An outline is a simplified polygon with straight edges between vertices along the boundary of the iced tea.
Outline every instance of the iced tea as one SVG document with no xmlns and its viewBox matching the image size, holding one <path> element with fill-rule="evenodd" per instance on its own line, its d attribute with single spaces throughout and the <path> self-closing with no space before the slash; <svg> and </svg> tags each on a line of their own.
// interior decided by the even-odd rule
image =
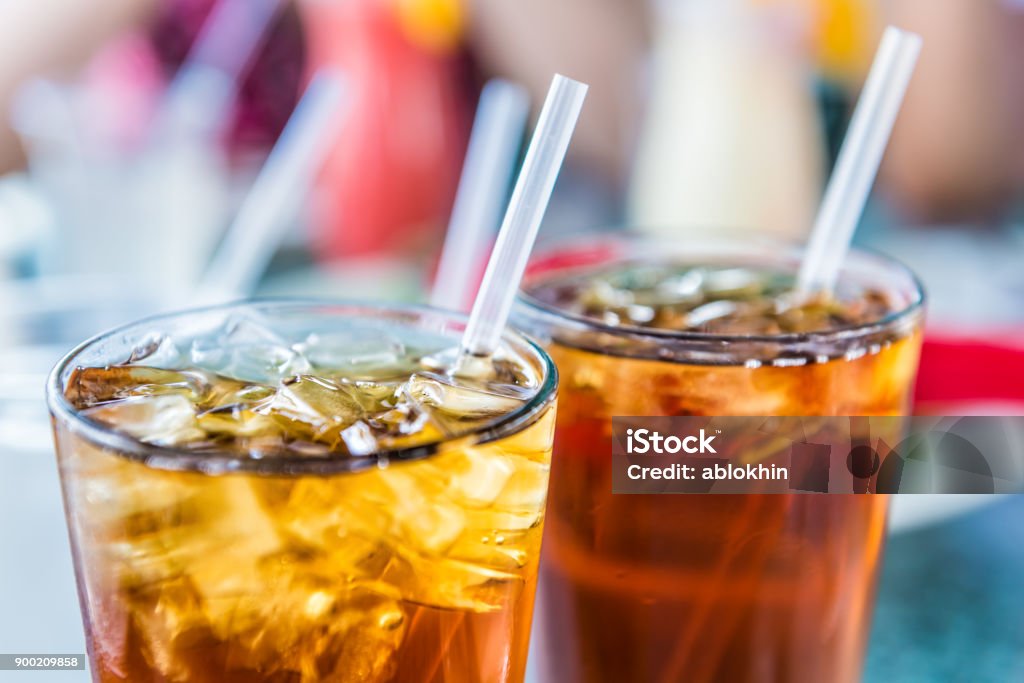
<svg viewBox="0 0 1024 683">
<path fill-rule="evenodd" d="M 339 305 L 251 304 L 187 313 L 137 323 L 82 346 L 55 370 L 49 385 L 60 469 L 94 677 L 98 681 L 253 682 L 517 682 L 523 679 L 548 478 L 554 415 L 554 370 L 545 354 L 511 332 L 498 353 L 455 375 L 448 370 L 463 322 L 438 312 Z"/>
<path fill-rule="evenodd" d="M 613 416 L 905 415 L 920 348 L 920 292 L 912 276 L 888 261 L 862 255 L 852 256 L 835 297 L 795 298 L 791 293 L 798 255 L 775 247 L 684 248 L 627 239 L 559 249 L 534 261 L 517 314 L 521 326 L 544 337 L 562 377 L 535 643 L 543 681 L 563 683 L 753 681 L 838 682 L 859 680 L 886 520 L 886 498 L 878 495 L 613 495 L 610 422 Z"/>
</svg>

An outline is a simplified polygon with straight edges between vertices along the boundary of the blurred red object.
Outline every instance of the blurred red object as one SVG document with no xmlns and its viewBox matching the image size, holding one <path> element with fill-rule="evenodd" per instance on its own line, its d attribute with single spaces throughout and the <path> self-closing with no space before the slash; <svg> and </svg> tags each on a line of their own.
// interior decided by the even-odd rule
<svg viewBox="0 0 1024 683">
<path fill-rule="evenodd" d="M 961 406 L 1000 406 L 1004 409 L 1014 405 L 1024 409 L 1024 346 L 1019 340 L 1024 336 L 1020 330 L 1005 330 L 966 335 L 930 330 L 925 335 L 915 395 L 916 405 L 928 408 L 927 412 L 937 412 L 929 408 Z"/>
<path fill-rule="evenodd" d="M 549 251 L 542 245 L 535 250 L 535 254 L 530 261 L 526 270 L 526 277 L 541 275 L 551 270 L 589 266 L 604 263 L 614 259 L 621 251 L 614 238 L 606 240 L 595 236 L 593 242 L 586 244 L 561 246 Z"/>
<path fill-rule="evenodd" d="M 429 46 L 415 40 L 402 26 L 393 4 L 374 0 L 347 0 L 343 3 L 308 0 L 302 4 L 309 42 L 309 71 L 329 66 L 342 71 L 350 87 L 351 103 L 335 147 L 329 155 L 319 179 L 311 213 L 316 257 L 330 259 L 390 251 L 414 252 L 437 245 L 450 212 L 468 133 L 468 115 L 457 52 L 448 47 Z"/>
<path fill-rule="evenodd" d="M 254 150 L 269 150 L 279 136 L 298 101 L 306 62 L 306 47 L 300 18 L 293 5 L 286 3 L 269 27 L 266 37 L 258 47 L 250 63 L 244 69 L 231 120 L 225 133 L 229 151 L 243 155 Z M 150 33 L 158 57 L 163 64 L 167 80 L 171 79 L 187 57 L 217 0 L 168 0 L 163 2 Z"/>
</svg>

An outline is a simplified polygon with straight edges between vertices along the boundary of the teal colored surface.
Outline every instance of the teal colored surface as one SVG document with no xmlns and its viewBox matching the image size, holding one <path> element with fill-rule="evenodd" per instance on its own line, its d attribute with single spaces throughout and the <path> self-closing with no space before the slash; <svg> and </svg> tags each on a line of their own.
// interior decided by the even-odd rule
<svg viewBox="0 0 1024 683">
<path fill-rule="evenodd" d="M 865 683 L 1012 683 L 1024 681 L 1024 495 L 1018 495 L 949 522 L 892 537 L 888 543 L 866 667 Z"/>
</svg>

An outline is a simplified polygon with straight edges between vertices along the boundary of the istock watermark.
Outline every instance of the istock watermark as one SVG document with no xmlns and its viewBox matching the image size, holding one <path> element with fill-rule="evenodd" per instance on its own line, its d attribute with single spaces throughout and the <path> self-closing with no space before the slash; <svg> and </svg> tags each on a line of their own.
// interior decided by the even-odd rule
<svg viewBox="0 0 1024 683">
<path fill-rule="evenodd" d="M 959 493 L 1003 493 L 1024 491 L 1024 417 L 936 416 L 754 417 L 747 416 L 685 417 L 613 417 L 613 492 L 627 494 L 680 493 L 829 493 L 854 494 Z"/>
<path fill-rule="evenodd" d="M 707 436 L 702 428 L 698 434 L 680 437 L 675 435 L 662 436 L 659 432 L 646 429 L 637 429 L 627 428 L 627 453 L 634 454 L 644 454 L 650 452 L 657 454 L 672 454 L 683 452 L 688 454 L 701 453 L 717 453 L 711 443 L 716 436 Z"/>
</svg>

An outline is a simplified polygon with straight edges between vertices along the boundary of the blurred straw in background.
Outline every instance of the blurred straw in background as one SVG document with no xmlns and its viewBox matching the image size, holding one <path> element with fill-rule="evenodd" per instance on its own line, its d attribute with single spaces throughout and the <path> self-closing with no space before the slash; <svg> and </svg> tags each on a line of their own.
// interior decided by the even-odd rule
<svg viewBox="0 0 1024 683">
<path fill-rule="evenodd" d="M 500 79 L 494 79 L 486 83 L 481 94 L 456 197 L 430 299 L 431 306 L 466 312 L 474 299 L 488 251 L 497 233 L 529 111 L 529 97 L 522 86 Z"/>
<path fill-rule="evenodd" d="M 154 125 L 153 135 L 156 139 L 162 136 L 193 135 L 210 138 L 222 130 L 240 86 L 240 80 L 262 43 L 266 33 L 284 0 L 219 0 L 213 7 L 193 45 L 187 58 L 168 87 Z"/>
<path fill-rule="evenodd" d="M 210 264 L 195 296 L 203 305 L 251 297 L 273 256 L 279 249 L 287 231 L 301 213 L 300 208 L 308 197 L 312 181 L 327 151 L 343 127 L 342 119 L 345 109 L 345 81 L 341 74 L 325 70 L 315 75 L 243 202 L 237 216 L 230 226 Z"/>
</svg>

